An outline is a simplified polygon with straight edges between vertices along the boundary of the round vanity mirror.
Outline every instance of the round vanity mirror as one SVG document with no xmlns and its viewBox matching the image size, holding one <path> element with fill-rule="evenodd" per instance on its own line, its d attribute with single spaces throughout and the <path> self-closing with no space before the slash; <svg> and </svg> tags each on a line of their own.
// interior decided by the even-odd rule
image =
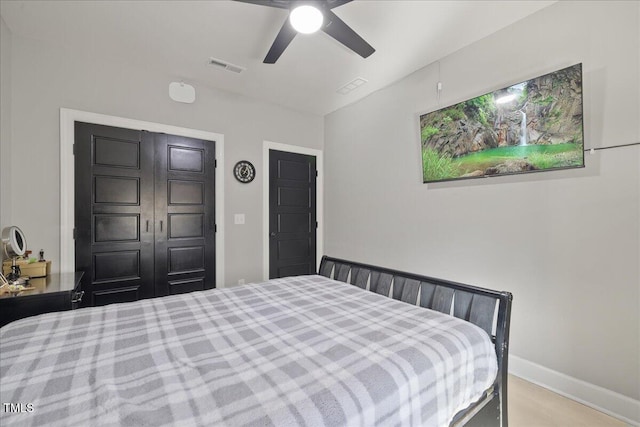
<svg viewBox="0 0 640 427">
<path fill-rule="evenodd" d="M 27 247 L 27 243 L 24 234 L 18 227 L 14 226 L 10 226 L 3 229 L 2 234 L 2 243 L 6 257 L 11 258 L 24 255 Z"/>
</svg>

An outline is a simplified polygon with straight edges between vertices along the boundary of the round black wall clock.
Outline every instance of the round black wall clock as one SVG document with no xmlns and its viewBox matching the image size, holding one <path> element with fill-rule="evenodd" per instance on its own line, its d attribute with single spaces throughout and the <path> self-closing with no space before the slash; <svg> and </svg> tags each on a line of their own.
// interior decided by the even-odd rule
<svg viewBox="0 0 640 427">
<path fill-rule="evenodd" d="M 251 162 L 243 160 L 236 163 L 234 167 L 234 175 L 237 180 L 242 183 L 248 183 L 252 181 L 255 177 L 255 168 Z"/>
</svg>

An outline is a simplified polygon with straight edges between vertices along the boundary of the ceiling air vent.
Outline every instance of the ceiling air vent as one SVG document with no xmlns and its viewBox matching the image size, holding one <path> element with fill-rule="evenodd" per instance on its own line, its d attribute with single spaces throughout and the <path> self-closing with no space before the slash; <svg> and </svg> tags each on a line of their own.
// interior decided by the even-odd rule
<svg viewBox="0 0 640 427">
<path fill-rule="evenodd" d="M 245 70 L 246 70 L 246 68 L 238 65 L 233 64 L 223 60 L 211 57 L 208 62 L 209 64 L 210 65 L 236 73 L 240 73 Z"/>
<path fill-rule="evenodd" d="M 345 95 L 355 89 L 364 84 L 368 82 L 367 80 L 361 77 L 360 77 L 355 78 L 355 79 L 339 88 L 337 92 L 343 95 Z"/>
</svg>

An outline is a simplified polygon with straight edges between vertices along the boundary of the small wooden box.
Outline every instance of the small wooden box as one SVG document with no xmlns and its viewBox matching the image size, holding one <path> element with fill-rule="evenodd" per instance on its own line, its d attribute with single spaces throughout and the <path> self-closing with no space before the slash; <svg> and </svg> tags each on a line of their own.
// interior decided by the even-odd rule
<svg viewBox="0 0 640 427">
<path fill-rule="evenodd" d="M 17 260 L 16 263 L 20 268 L 21 272 L 21 276 L 38 277 L 45 277 L 49 275 L 51 271 L 51 261 L 41 262 L 35 262 L 29 263 L 28 260 Z M 12 260 L 7 260 L 3 262 L 2 269 L 5 276 L 11 273 Z"/>
</svg>

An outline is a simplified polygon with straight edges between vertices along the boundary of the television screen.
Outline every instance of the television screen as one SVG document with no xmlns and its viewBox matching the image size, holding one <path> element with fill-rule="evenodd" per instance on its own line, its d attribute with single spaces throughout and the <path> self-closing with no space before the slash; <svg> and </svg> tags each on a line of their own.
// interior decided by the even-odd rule
<svg viewBox="0 0 640 427">
<path fill-rule="evenodd" d="M 451 180 L 584 167 L 582 80 L 582 64 L 572 66 L 538 77 L 435 111 L 420 116 L 423 183 Z"/>
</svg>

